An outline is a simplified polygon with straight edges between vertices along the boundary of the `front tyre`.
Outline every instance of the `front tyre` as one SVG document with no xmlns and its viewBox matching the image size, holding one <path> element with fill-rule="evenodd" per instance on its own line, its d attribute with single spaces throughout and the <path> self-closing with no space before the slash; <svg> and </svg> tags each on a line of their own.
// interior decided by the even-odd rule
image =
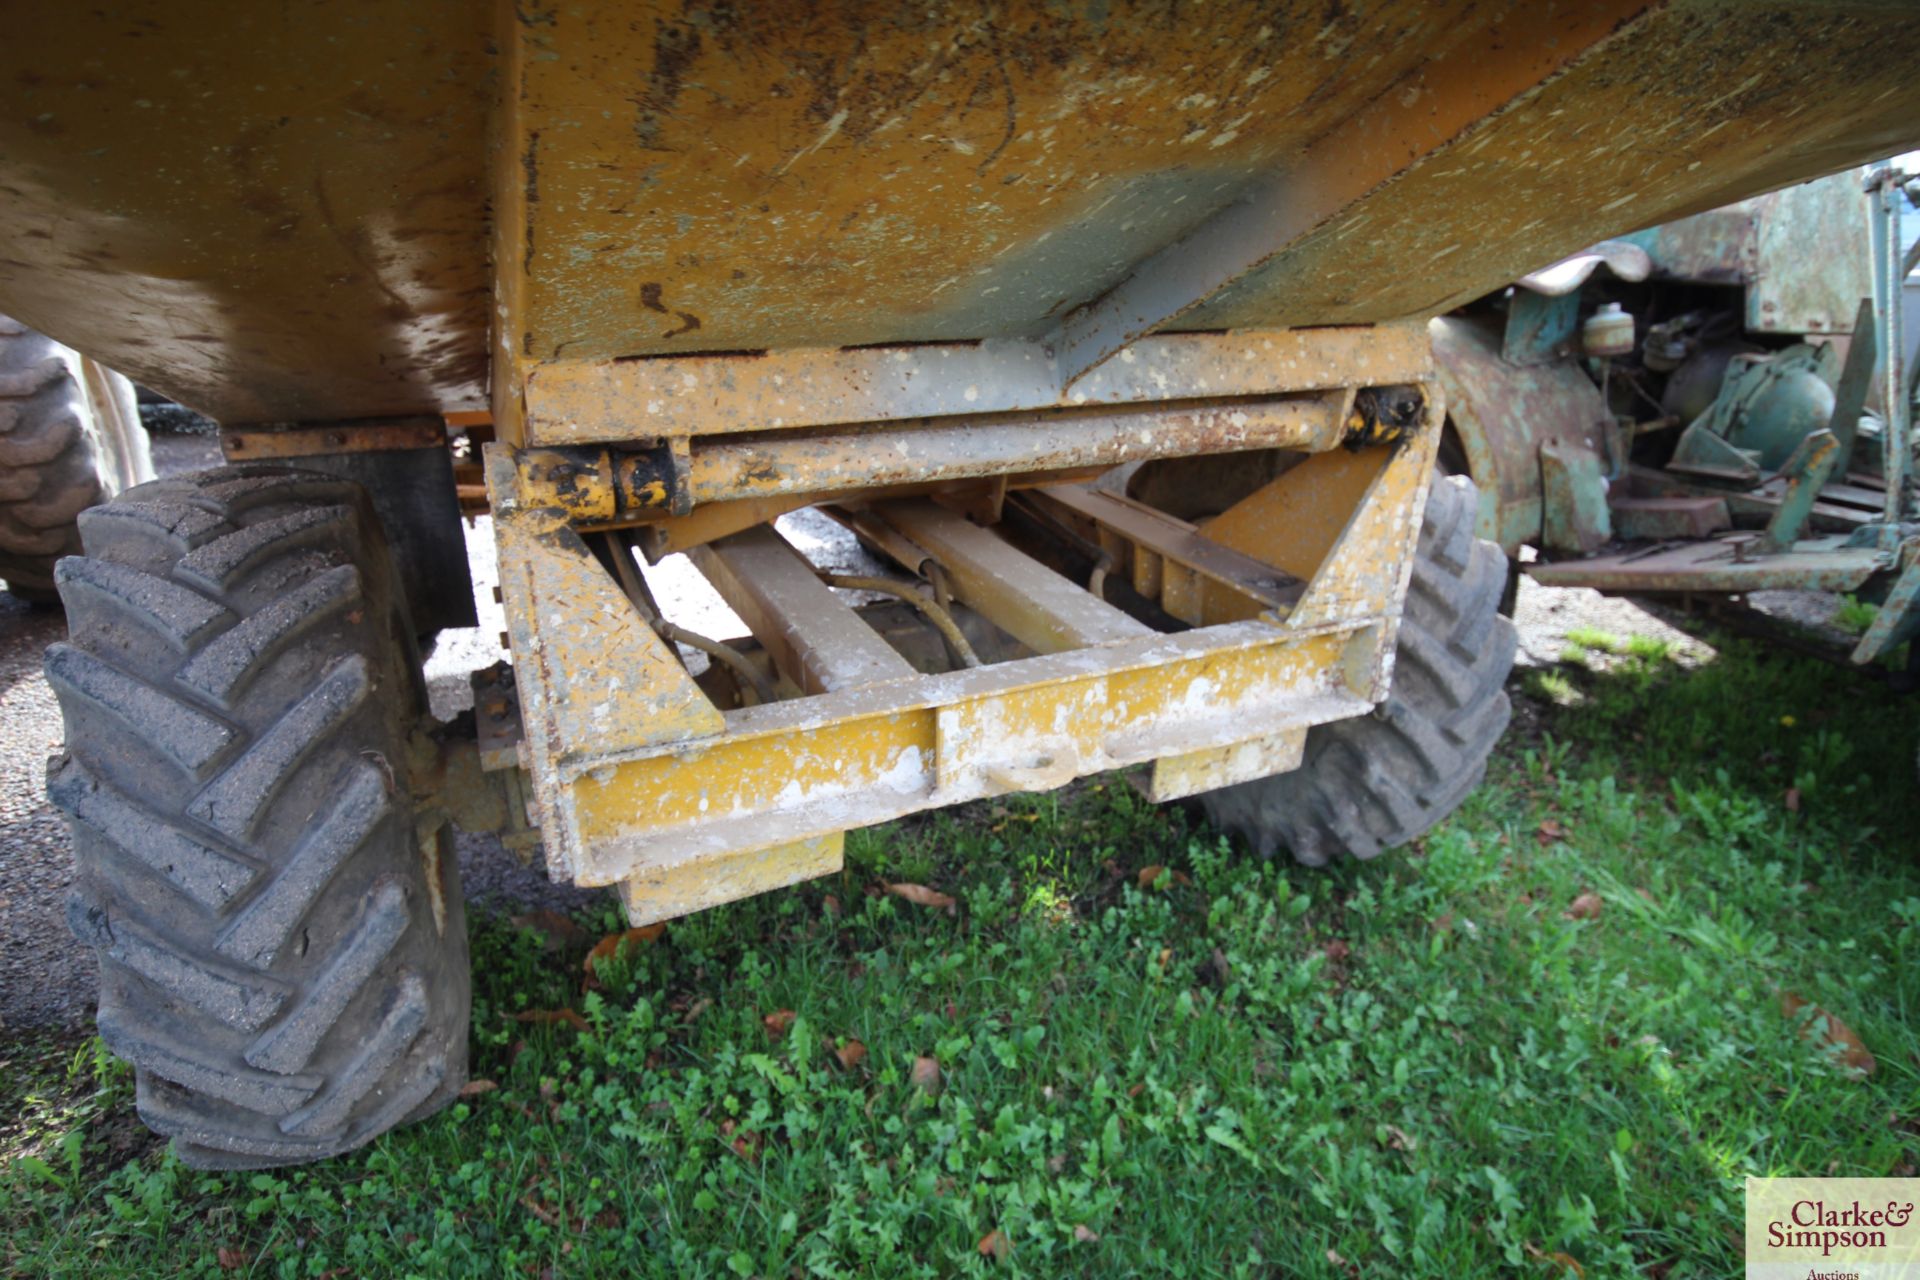
<svg viewBox="0 0 1920 1280">
<path fill-rule="evenodd" d="M 100 957 L 99 1035 L 136 1069 L 138 1113 L 189 1165 L 245 1169 L 309 1161 L 346 1151 L 451 1099 L 465 1079 L 469 993 L 467 941 L 451 846 L 444 829 L 417 826 L 403 748 L 425 705 L 412 633 L 378 521 L 359 486 L 317 473 L 257 464 L 146 483 L 79 517 L 85 555 L 60 561 L 55 575 L 69 620 L 69 641 L 50 647 L 45 666 L 66 718 L 66 751 L 49 764 L 48 794 L 69 817 L 79 874 L 69 920 Z"/>
<path fill-rule="evenodd" d="M 1317 866 L 1343 855 L 1366 859 L 1425 833 L 1454 810 L 1482 780 L 1490 753 L 1508 725 L 1511 705 L 1503 686 L 1516 650 L 1516 630 L 1499 611 L 1508 576 L 1506 557 L 1495 544 L 1474 538 L 1476 495 L 1471 480 L 1437 476 L 1427 504 L 1396 650 L 1390 696 L 1369 715 L 1310 729 L 1301 768 L 1283 774 L 1226 787 L 1197 797 L 1197 803 L 1212 823 L 1247 840 L 1264 856 L 1285 845 L 1300 863 Z"/>
</svg>

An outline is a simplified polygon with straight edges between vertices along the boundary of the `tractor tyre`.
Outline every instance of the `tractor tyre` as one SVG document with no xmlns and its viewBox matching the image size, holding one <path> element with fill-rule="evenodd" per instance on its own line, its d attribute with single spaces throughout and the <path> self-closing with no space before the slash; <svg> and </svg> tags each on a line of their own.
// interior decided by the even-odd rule
<svg viewBox="0 0 1920 1280">
<path fill-rule="evenodd" d="M 41 605 L 57 602 L 52 570 L 58 557 L 80 551 L 76 517 L 83 510 L 153 476 L 148 440 L 140 425 L 131 383 L 6 317 L 0 315 L 0 581 L 16 596 Z"/>
<path fill-rule="evenodd" d="M 1421 835 L 1453 811 L 1482 780 L 1489 754 L 1509 723 L 1510 704 L 1503 686 L 1515 654 L 1516 632 L 1499 610 L 1507 578 L 1506 558 L 1496 545 L 1474 538 L 1476 491 L 1465 477 L 1435 477 L 1424 516 L 1417 556 L 1398 636 L 1390 696 L 1369 715 L 1313 727 L 1307 734 L 1302 765 L 1294 771 L 1203 793 L 1195 802 L 1216 826 L 1241 836 L 1265 857 L 1284 845 L 1301 864 L 1318 866 L 1341 854 L 1365 859 Z"/>
<path fill-rule="evenodd" d="M 55 574 L 69 621 L 69 641 L 50 646 L 44 667 L 65 715 L 66 751 L 49 763 L 48 795 L 69 816 L 78 872 L 68 920 L 100 958 L 99 1036 L 135 1069 L 138 1114 L 191 1166 L 253 1168 L 305 1162 L 347 1151 L 450 1100 L 464 1083 L 470 989 L 464 918 L 448 831 L 415 811 L 406 747 L 426 707 L 413 632 L 380 526 L 364 490 L 348 480 L 271 464 L 251 464 L 147 483 L 79 516 L 85 555 L 61 560 Z"/>
</svg>

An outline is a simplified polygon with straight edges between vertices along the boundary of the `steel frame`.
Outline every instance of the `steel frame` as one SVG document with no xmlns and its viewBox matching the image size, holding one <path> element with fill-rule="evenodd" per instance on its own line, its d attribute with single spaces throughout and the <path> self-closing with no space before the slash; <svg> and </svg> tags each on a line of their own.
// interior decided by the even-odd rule
<svg viewBox="0 0 1920 1280">
<path fill-rule="evenodd" d="M 1113 414 L 1035 413 L 982 430 L 978 474 L 931 480 L 907 487 L 877 457 L 864 476 L 841 442 L 849 428 L 835 420 L 767 433 L 747 445 L 781 451 L 783 487 L 705 484 L 679 509 L 662 493 L 643 496 L 633 448 L 486 449 L 523 735 L 517 747 L 554 878 L 619 886 L 635 922 L 665 918 L 837 869 L 843 831 L 927 808 L 1013 791 L 1049 789 L 1091 772 L 1138 766 L 1148 794 L 1168 799 L 1297 766 L 1309 726 L 1361 714 L 1383 697 L 1443 406 L 1423 383 L 1413 425 L 1388 431 L 1356 409 L 1355 388 L 1425 374 L 1389 341 L 1371 369 L 1357 352 L 1332 387 L 1296 388 L 1282 369 L 1240 385 L 1241 401 L 1132 405 L 1116 433 Z M 912 670 L 763 522 L 799 496 L 846 502 L 839 512 L 913 571 L 938 563 L 943 589 L 997 625 L 1031 656 L 924 676 Z M 679 542 L 748 622 L 788 697 L 764 705 L 724 708 L 709 699 L 581 534 L 627 523 L 680 531 L 705 518 L 708 528 Z M 1238 417 L 1226 447 L 1293 447 L 1307 458 L 1201 531 L 1136 502 L 1062 484 L 1057 478 L 1129 458 L 1219 451 L 1215 430 Z M 1011 480 L 1065 522 L 1089 531 L 1139 593 L 1194 630 L 1160 632 L 936 500 L 991 518 Z M 730 439 L 696 437 L 681 459 L 693 474 Z M 966 418 L 931 428 L 964 449 Z M 1315 334 L 1292 336 L 1294 351 L 1312 356 Z M 875 437 L 897 445 L 898 427 Z"/>
</svg>

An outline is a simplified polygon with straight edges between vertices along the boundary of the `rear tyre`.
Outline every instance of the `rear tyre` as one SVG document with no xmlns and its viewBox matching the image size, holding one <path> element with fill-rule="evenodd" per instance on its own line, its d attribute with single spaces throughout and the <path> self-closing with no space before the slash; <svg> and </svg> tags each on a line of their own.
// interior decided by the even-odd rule
<svg viewBox="0 0 1920 1280">
<path fill-rule="evenodd" d="M 378 522 L 360 486 L 320 474 L 260 463 L 147 483 L 79 517 L 86 556 L 62 559 L 56 572 L 71 638 L 48 649 L 46 671 L 66 718 L 66 752 L 49 763 L 48 794 L 70 819 L 79 873 L 69 921 L 100 955 L 99 1035 L 136 1070 L 138 1113 L 192 1166 L 246 1168 L 305 1162 L 346 1151 L 451 1099 L 465 1079 L 469 982 L 464 916 L 446 830 L 416 826 L 404 748 L 426 704 L 412 634 Z"/>
<path fill-rule="evenodd" d="M 1213 824 L 1241 836 L 1265 856 L 1285 845 L 1301 864 L 1322 865 L 1341 854 L 1366 859 L 1421 835 L 1453 811 L 1482 780 L 1489 754 L 1507 726 L 1511 709 L 1503 686 L 1515 654 L 1516 632 L 1499 610 L 1507 579 L 1507 561 L 1497 546 L 1473 537 L 1477 497 L 1469 479 L 1437 476 L 1424 515 L 1418 553 L 1399 634 L 1390 696 L 1372 714 L 1310 729 L 1301 767 L 1294 771 L 1205 793 L 1196 802 Z"/>
<path fill-rule="evenodd" d="M 40 604 L 57 602 L 52 570 L 58 557 L 81 550 L 76 520 L 81 511 L 153 476 L 147 438 L 140 426 L 131 383 L 6 317 L 0 315 L 0 578 L 14 595 Z"/>
</svg>

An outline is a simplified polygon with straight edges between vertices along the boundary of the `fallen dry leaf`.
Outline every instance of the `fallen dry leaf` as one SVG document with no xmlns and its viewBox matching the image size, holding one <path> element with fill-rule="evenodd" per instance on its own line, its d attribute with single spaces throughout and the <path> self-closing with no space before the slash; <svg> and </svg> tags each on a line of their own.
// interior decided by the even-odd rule
<svg viewBox="0 0 1920 1280">
<path fill-rule="evenodd" d="M 762 1023 L 772 1037 L 777 1039 L 785 1035 L 797 1017 L 795 1010 L 783 1009 L 762 1017 Z"/>
<path fill-rule="evenodd" d="M 217 1262 L 222 1270 L 236 1270 L 246 1266 L 252 1261 L 252 1252 L 243 1250 L 222 1246 L 216 1249 Z"/>
<path fill-rule="evenodd" d="M 564 914 L 550 909 L 541 909 L 509 917 L 513 925 L 544 935 L 548 951 L 555 951 L 587 947 L 592 940 L 592 935 Z"/>
<path fill-rule="evenodd" d="M 1011 1243 L 1003 1231 L 995 1229 L 981 1238 L 977 1247 L 980 1254 L 998 1260 L 1004 1259 L 1011 1253 Z"/>
<path fill-rule="evenodd" d="M 1075 1226 L 1073 1234 L 1076 1241 L 1084 1243 L 1097 1241 L 1101 1238 L 1099 1234 L 1083 1224 Z"/>
<path fill-rule="evenodd" d="M 460 1090 L 458 1095 L 464 1098 L 476 1097 L 493 1091 L 498 1087 L 496 1082 L 490 1079 L 475 1079 L 468 1081 Z"/>
<path fill-rule="evenodd" d="M 529 1192 L 519 1197 L 519 1204 L 540 1221 L 550 1227 L 563 1226 L 563 1220 L 556 1210 L 542 1202 Z"/>
<path fill-rule="evenodd" d="M 862 1062 L 867 1055 L 867 1050 L 863 1043 L 855 1039 L 848 1039 L 835 1053 L 835 1057 L 843 1068 L 851 1070 Z"/>
<path fill-rule="evenodd" d="M 1540 822 L 1536 833 L 1540 843 L 1544 845 L 1564 838 L 1566 832 L 1561 823 L 1555 819 L 1550 818 Z"/>
<path fill-rule="evenodd" d="M 1559 1251 L 1543 1252 L 1539 1247 L 1528 1241 L 1523 1245 L 1527 1254 L 1539 1261 L 1557 1266 L 1578 1280 L 1584 1280 L 1585 1271 L 1580 1263 L 1567 1254 Z"/>
<path fill-rule="evenodd" d="M 1331 962 L 1340 962 L 1348 959 L 1351 953 L 1350 945 L 1340 939 L 1332 939 L 1321 948 Z"/>
<path fill-rule="evenodd" d="M 590 975 L 595 975 L 596 965 L 600 962 L 615 957 L 623 945 L 631 949 L 654 942 L 662 935 L 666 927 L 664 923 L 657 923 L 606 936 L 595 944 L 583 962 L 584 969 Z"/>
<path fill-rule="evenodd" d="M 1162 865 L 1154 864 L 1140 869 L 1136 876 L 1138 887 L 1143 890 L 1151 889 L 1168 869 Z M 1169 885 L 1180 884 L 1192 884 L 1191 878 L 1177 869 L 1173 869 L 1169 879 Z"/>
<path fill-rule="evenodd" d="M 1345 1272 L 1350 1276 L 1358 1277 L 1360 1273 L 1358 1266 L 1330 1247 L 1326 1252 L 1329 1263 Z"/>
<path fill-rule="evenodd" d="M 947 909 L 955 906 L 955 899 L 948 895 L 919 884 L 903 883 L 890 883 L 885 886 L 888 893 L 919 905 L 936 909 Z"/>
<path fill-rule="evenodd" d="M 573 1027 L 575 1030 L 584 1032 L 590 1029 L 586 1019 L 578 1012 L 570 1008 L 560 1009 L 533 1009 L 507 1015 L 513 1021 L 546 1025 L 563 1024 Z"/>
<path fill-rule="evenodd" d="M 1599 917 L 1604 904 L 1600 896 L 1589 891 L 1580 894 L 1572 901 L 1564 917 L 1572 920 L 1595 919 Z"/>
<path fill-rule="evenodd" d="M 1788 812 L 1799 812 L 1801 807 L 1801 790 L 1797 787 L 1791 787 L 1785 793 L 1783 799 L 1784 806 Z"/>
<path fill-rule="evenodd" d="M 1841 1047 L 1840 1059 L 1847 1067 L 1862 1077 L 1871 1076 L 1877 1068 L 1877 1061 L 1854 1031 L 1836 1016 L 1792 992 L 1783 992 L 1781 996 L 1782 1013 L 1793 1018 L 1804 1009 L 1811 1008 L 1814 1015 L 1802 1026 L 1802 1035 L 1812 1039 L 1823 1039 L 1828 1043 Z"/>
<path fill-rule="evenodd" d="M 938 1062 L 932 1057 L 922 1056 L 916 1058 L 910 1071 L 910 1081 L 913 1086 L 929 1094 L 937 1094 L 942 1089 L 942 1077 Z"/>
<path fill-rule="evenodd" d="M 1390 1124 L 1385 1126 L 1388 1136 L 1387 1146 L 1391 1149 L 1410 1153 L 1417 1150 L 1418 1144 L 1416 1140 L 1399 1127 Z"/>
</svg>

